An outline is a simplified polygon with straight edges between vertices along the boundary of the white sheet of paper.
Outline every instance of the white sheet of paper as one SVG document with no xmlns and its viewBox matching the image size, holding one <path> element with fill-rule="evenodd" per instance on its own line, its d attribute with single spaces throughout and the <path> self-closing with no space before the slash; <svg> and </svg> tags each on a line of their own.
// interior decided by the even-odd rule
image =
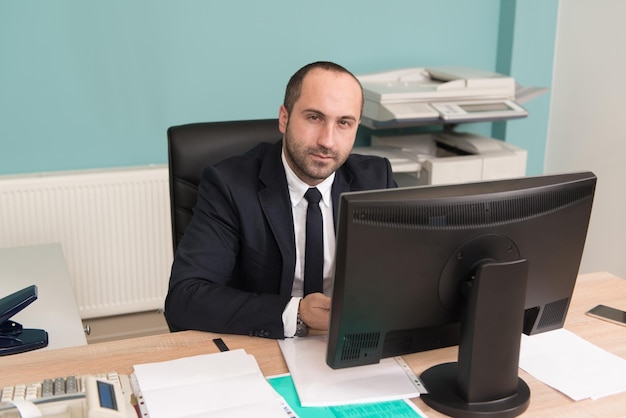
<svg viewBox="0 0 626 418">
<path fill-rule="evenodd" d="M 233 350 L 219 353 L 195 356 L 162 362 L 134 365 L 134 372 L 140 387 L 150 418 L 185 418 L 210 416 L 227 418 L 244 416 L 265 417 L 287 416 L 283 408 L 282 399 L 274 390 L 263 376 L 254 357 L 246 354 L 244 350 Z"/>
<path fill-rule="evenodd" d="M 379 364 L 361 366 L 335 370 L 329 367 L 325 361 L 327 338 L 323 336 L 309 336 L 302 338 L 292 338 L 278 341 L 293 380 L 302 406 L 331 406 L 385 401 L 411 398 L 419 396 L 419 391 L 402 368 L 394 358 L 382 359 Z"/>
<path fill-rule="evenodd" d="M 588 398 L 594 399 L 620 392 L 626 391 L 626 360 L 610 353 L 600 348 L 564 329 L 560 329 L 531 336 L 522 335 L 520 358 L 520 367 L 533 376 L 576 401 Z"/>
</svg>

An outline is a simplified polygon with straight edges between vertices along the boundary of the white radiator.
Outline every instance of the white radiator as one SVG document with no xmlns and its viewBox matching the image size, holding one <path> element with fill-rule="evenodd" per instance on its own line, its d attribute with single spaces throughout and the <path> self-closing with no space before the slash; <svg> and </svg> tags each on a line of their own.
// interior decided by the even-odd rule
<svg viewBox="0 0 626 418">
<path fill-rule="evenodd" d="M 165 166 L 119 169 L 17 176 L 0 176 L 0 247 L 7 247 L 58 242 L 62 244 L 80 314 L 82 319 L 158 309 L 163 307 L 173 257 L 170 219 L 168 170 Z"/>
</svg>

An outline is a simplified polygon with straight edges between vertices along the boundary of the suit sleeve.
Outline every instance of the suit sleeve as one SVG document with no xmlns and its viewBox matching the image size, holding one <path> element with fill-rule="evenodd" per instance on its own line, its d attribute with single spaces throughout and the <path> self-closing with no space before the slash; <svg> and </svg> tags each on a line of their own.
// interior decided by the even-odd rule
<svg viewBox="0 0 626 418">
<path fill-rule="evenodd" d="M 386 164 L 386 169 L 387 173 L 386 177 L 387 181 L 387 185 L 386 188 L 396 188 L 397 184 L 393 176 L 392 168 L 389 160 L 385 158 L 384 160 Z"/>
<path fill-rule="evenodd" d="M 250 335 L 272 338 L 283 338 L 284 334 L 281 314 L 290 298 L 271 291 L 264 292 L 261 285 L 251 290 L 248 282 L 255 281 L 245 277 L 238 259 L 242 251 L 241 226 L 237 207 L 230 190 L 219 172 L 213 166 L 204 170 L 193 217 L 177 249 L 172 268 L 168 292 L 165 303 L 165 316 L 171 331 L 191 329 L 214 332 Z M 279 282 L 280 268 L 271 263 L 267 270 L 263 270 L 262 261 L 259 261 L 260 276 L 265 275 L 268 283 Z M 251 259 L 250 251 L 246 250 L 247 257 Z"/>
</svg>

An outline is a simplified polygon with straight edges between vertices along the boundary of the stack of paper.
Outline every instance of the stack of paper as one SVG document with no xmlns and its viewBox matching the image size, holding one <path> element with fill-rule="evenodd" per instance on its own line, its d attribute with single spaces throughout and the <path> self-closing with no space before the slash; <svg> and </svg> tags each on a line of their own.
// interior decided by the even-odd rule
<svg viewBox="0 0 626 418">
<path fill-rule="evenodd" d="M 138 393 L 150 418 L 227 417 L 240 417 L 244 416 L 269 417 L 292 416 L 286 403 L 269 384 L 262 374 L 254 357 L 241 350 L 234 350 L 219 353 L 189 357 L 164 362 L 134 365 L 135 384 L 140 393 Z"/>
<path fill-rule="evenodd" d="M 588 398 L 595 399 L 626 391 L 626 360 L 612 354 L 564 329 L 556 330 L 531 336 L 522 335 L 520 358 L 520 367 L 540 380 L 563 393 L 576 401 Z"/>
<path fill-rule="evenodd" d="M 425 418 L 426 416 L 417 406 L 408 399 L 369 403 L 363 403 L 347 405 L 322 406 L 316 407 L 305 407 L 301 406 L 291 375 L 287 374 L 268 378 L 268 380 L 277 392 L 281 394 L 291 407 L 295 415 L 301 418 L 335 418 L 344 417 L 393 418 Z"/>
<path fill-rule="evenodd" d="M 420 393 L 417 386 L 395 358 L 382 359 L 379 364 L 368 365 L 335 370 L 326 365 L 325 358 L 327 340 L 326 336 L 308 336 L 304 338 L 296 338 L 279 340 L 279 344 L 293 380 L 302 406 L 328 406 L 379 402 L 417 397 Z"/>
</svg>

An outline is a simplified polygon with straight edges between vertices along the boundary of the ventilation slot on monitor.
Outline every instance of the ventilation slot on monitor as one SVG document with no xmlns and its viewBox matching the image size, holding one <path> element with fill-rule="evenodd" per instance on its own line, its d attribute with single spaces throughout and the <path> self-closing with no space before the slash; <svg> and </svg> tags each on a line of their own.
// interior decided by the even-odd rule
<svg viewBox="0 0 626 418">
<path fill-rule="evenodd" d="M 587 200 L 591 198 L 589 188 L 594 187 L 585 183 L 568 185 L 566 189 L 554 190 L 548 189 L 543 193 L 525 194 L 523 189 L 514 195 L 503 198 L 486 195 L 477 195 L 472 201 L 458 202 L 453 200 L 443 201 L 436 206 L 426 198 L 423 202 L 415 201 L 408 201 L 375 207 L 369 204 L 364 208 L 355 207 L 352 213 L 352 221 L 356 224 L 401 228 L 450 229 L 484 226 L 515 222 L 526 219 L 536 217 L 568 207 L 582 200 Z"/>
<path fill-rule="evenodd" d="M 375 332 L 371 333 L 349 334 L 344 337 L 341 358 L 342 361 L 351 361 L 360 359 L 362 350 L 369 350 L 376 349 L 378 346 L 381 333 Z"/>
<path fill-rule="evenodd" d="M 534 307 L 525 310 L 524 314 L 523 333 L 527 335 L 530 335 L 535 324 L 539 313 L 540 309 L 539 307 Z"/>
<path fill-rule="evenodd" d="M 563 321 L 564 321 L 569 303 L 569 297 L 546 305 L 538 325 L 538 329 L 549 328 L 562 325 Z"/>
</svg>

